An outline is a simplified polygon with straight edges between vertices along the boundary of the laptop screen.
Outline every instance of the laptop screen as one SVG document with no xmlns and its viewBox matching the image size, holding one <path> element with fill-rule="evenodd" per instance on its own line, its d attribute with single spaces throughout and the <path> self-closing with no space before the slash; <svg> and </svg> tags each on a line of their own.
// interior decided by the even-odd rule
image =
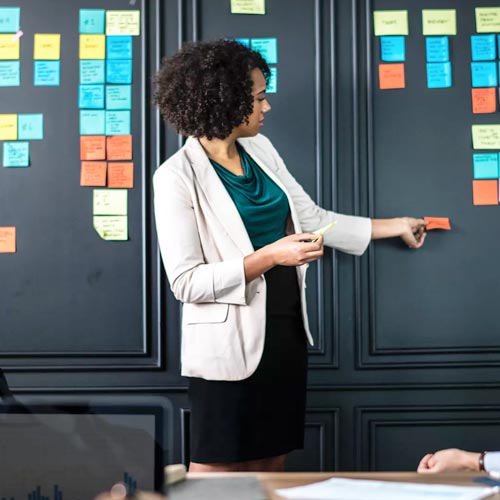
<svg viewBox="0 0 500 500">
<path fill-rule="evenodd" d="M 161 491 L 163 483 L 163 412 L 161 407 L 151 406 L 85 406 L 55 406 L 37 405 L 23 406 L 15 405 L 0 405 L 0 500 L 89 500 L 118 482 L 124 483 L 132 494 L 136 489 Z"/>
</svg>

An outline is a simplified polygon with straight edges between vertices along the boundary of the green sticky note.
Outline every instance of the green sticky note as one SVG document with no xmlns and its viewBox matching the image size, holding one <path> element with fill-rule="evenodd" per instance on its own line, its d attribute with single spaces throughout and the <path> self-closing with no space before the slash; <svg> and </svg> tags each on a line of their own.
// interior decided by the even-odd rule
<svg viewBox="0 0 500 500">
<path fill-rule="evenodd" d="M 379 11 L 374 11 L 374 32 L 375 36 L 390 35 L 408 35 L 408 10 L 381 10 Z"/>
<path fill-rule="evenodd" d="M 80 9 L 79 16 L 79 34 L 104 34 L 105 30 L 105 10 L 101 9 Z"/>
<path fill-rule="evenodd" d="M 0 33 L 17 33 L 20 28 L 20 7 L 0 7 Z"/>
<path fill-rule="evenodd" d="M 231 0 L 230 6 L 231 14 L 244 14 L 265 15 L 266 11 L 266 7 L 265 0 Z"/>
<path fill-rule="evenodd" d="M 260 53 L 265 60 L 269 64 L 274 64 L 278 63 L 278 59 L 277 38 L 252 38 L 251 41 L 251 49 Z"/>
<path fill-rule="evenodd" d="M 132 85 L 106 85 L 106 108 L 109 110 L 130 110 L 132 106 Z"/>
<path fill-rule="evenodd" d="M 104 84 L 105 80 L 105 60 L 80 60 L 80 84 Z"/>
<path fill-rule="evenodd" d="M 13 86 L 20 86 L 20 61 L 0 61 L 0 87 Z"/>
<path fill-rule="evenodd" d="M 39 140 L 43 139 L 43 114 L 18 114 L 18 139 L 23 140 Z"/>
<path fill-rule="evenodd" d="M 473 149 L 491 149 L 500 150 L 500 125 L 496 124 L 489 125 L 477 124 L 472 126 Z"/>
<path fill-rule="evenodd" d="M 124 135 L 130 135 L 130 130 L 131 120 L 130 111 L 106 111 L 106 126 L 105 135 L 109 136 Z"/>
<path fill-rule="evenodd" d="M 127 189 L 93 189 L 93 215 L 128 215 L 127 210 L 128 210 L 127 203 Z"/>
<path fill-rule="evenodd" d="M 94 228 L 101 238 L 108 241 L 124 241 L 128 240 L 128 216 L 93 216 L 93 224 Z"/>
<path fill-rule="evenodd" d="M 105 131 L 105 110 L 80 110 L 80 135 L 104 135 Z"/>
<path fill-rule="evenodd" d="M 3 142 L 3 167 L 29 167 L 29 142 L 17 142 Z"/>
</svg>

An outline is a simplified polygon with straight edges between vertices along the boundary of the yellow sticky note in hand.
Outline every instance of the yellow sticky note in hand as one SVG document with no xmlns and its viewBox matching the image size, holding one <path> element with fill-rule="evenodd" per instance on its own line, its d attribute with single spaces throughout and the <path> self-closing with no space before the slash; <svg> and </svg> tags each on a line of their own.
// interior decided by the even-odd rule
<svg viewBox="0 0 500 500">
<path fill-rule="evenodd" d="M 335 221 L 333 221 L 327 225 L 313 232 L 313 234 L 318 234 L 316 235 L 322 236 L 327 232 L 333 228 L 337 223 L 336 219 Z M 314 242 L 318 240 L 320 238 L 315 238 L 317 239 L 311 240 Z"/>
<path fill-rule="evenodd" d="M 60 60 L 60 44 L 61 34 L 38 34 L 40 33 L 34 35 L 34 60 Z"/>
</svg>

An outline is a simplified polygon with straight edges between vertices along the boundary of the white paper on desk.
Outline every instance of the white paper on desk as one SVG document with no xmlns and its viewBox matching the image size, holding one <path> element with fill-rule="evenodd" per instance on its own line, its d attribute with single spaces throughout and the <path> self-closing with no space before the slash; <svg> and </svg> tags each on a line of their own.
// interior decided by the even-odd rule
<svg viewBox="0 0 500 500">
<path fill-rule="evenodd" d="M 499 488 L 456 486 L 437 484 L 428 484 L 365 480 L 334 478 L 328 480 L 303 486 L 275 490 L 277 494 L 285 498 L 305 500 L 476 500 L 484 498 L 498 492 Z"/>
</svg>

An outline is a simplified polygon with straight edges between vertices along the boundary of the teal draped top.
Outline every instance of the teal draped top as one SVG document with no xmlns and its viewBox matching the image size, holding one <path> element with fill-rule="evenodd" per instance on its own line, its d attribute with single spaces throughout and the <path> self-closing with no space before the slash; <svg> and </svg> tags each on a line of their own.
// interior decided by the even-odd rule
<svg viewBox="0 0 500 500">
<path fill-rule="evenodd" d="M 242 176 L 235 175 L 221 165 L 214 161 L 210 160 L 215 170 L 236 206 L 242 219 L 254 248 L 260 248 L 285 236 L 286 223 L 289 213 L 289 206 L 287 198 L 282 189 L 263 171 L 242 146 L 236 143 L 244 173 Z"/>
</svg>

